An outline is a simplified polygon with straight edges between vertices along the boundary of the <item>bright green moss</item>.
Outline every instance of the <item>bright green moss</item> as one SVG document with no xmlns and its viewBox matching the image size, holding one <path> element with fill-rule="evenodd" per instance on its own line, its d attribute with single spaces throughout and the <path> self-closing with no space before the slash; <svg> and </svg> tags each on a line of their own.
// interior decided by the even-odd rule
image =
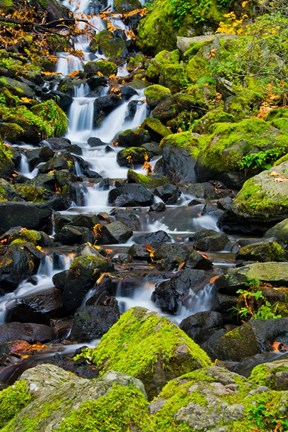
<svg viewBox="0 0 288 432">
<path fill-rule="evenodd" d="M 199 153 L 202 142 L 201 138 L 197 136 L 193 136 L 191 132 L 187 131 L 188 132 L 184 132 L 173 134 L 163 138 L 160 144 L 160 145 L 163 149 L 166 145 L 172 145 L 183 149 L 187 149 L 193 158 L 197 158 Z"/>
<path fill-rule="evenodd" d="M 126 387 L 115 383 L 111 390 L 104 396 L 96 400 L 83 402 L 77 410 L 73 410 L 61 423 L 57 431 L 62 432 L 80 432 L 84 431 L 91 432 L 113 432 L 133 431 L 154 432 L 155 430 L 153 419 L 148 415 L 148 403 L 140 390 L 130 386 Z"/>
<path fill-rule="evenodd" d="M 152 107 L 157 105 L 160 101 L 162 99 L 167 96 L 171 94 L 171 90 L 168 88 L 161 85 L 156 84 L 148 87 L 144 89 L 144 94 L 147 100 L 147 103 Z"/>
<path fill-rule="evenodd" d="M 12 187 L 18 195 L 26 201 L 33 202 L 43 202 L 47 196 L 48 196 L 47 191 L 45 188 L 33 185 L 34 184 L 28 185 L 16 184 Z"/>
<path fill-rule="evenodd" d="M 163 176 L 153 175 L 152 176 L 148 175 L 140 174 L 132 170 L 128 170 L 127 177 L 129 182 L 133 183 L 132 182 L 140 184 L 149 189 L 155 188 L 162 185 L 166 184 L 168 182 L 167 178 Z"/>
<path fill-rule="evenodd" d="M 210 364 L 210 361 L 206 353 L 175 325 L 165 318 L 161 317 L 155 313 L 150 312 L 143 308 L 133 308 L 121 316 L 120 320 L 103 336 L 98 346 L 94 349 L 88 349 L 84 351 L 83 356 L 93 362 L 99 369 L 101 375 L 110 369 L 125 373 L 136 377 L 142 380 L 150 397 L 155 395 L 155 386 L 153 391 L 150 387 L 152 382 L 152 389 L 154 379 L 159 380 L 160 369 L 162 376 L 165 372 L 170 378 L 181 375 L 184 373 Z M 183 346 L 185 355 L 178 357 L 174 353 Z M 158 385 L 162 387 L 164 383 Z"/>
<path fill-rule="evenodd" d="M 13 385 L 5 389 L 0 392 L 0 427 L 2 428 L 8 422 L 24 408 L 32 400 L 32 396 L 29 390 L 28 384 L 24 381 L 19 380 Z"/>
<path fill-rule="evenodd" d="M 54 100 L 50 99 L 50 100 L 43 102 L 40 104 L 36 105 L 31 108 L 32 112 L 41 118 L 48 122 L 49 126 L 52 128 L 52 132 L 47 135 L 55 136 L 59 136 L 63 135 L 66 131 L 68 126 L 68 120 L 66 115 Z"/>
</svg>

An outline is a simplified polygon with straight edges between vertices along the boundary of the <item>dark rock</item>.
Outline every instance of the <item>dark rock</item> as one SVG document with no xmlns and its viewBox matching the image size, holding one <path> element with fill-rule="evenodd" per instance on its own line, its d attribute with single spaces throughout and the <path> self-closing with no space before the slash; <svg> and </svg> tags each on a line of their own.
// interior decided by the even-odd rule
<svg viewBox="0 0 288 432">
<path fill-rule="evenodd" d="M 69 139 L 65 138 L 60 138 L 54 137 L 56 138 L 48 138 L 40 142 L 39 146 L 44 147 L 44 148 L 47 147 L 53 150 L 58 151 L 67 150 L 69 149 L 71 145 L 71 141 Z"/>
<path fill-rule="evenodd" d="M 145 148 L 141 147 L 131 147 L 121 150 L 117 153 L 117 161 L 120 166 L 125 166 L 130 167 L 136 165 L 143 165 L 146 159 L 147 155 L 147 151 Z"/>
<path fill-rule="evenodd" d="M 262 241 L 264 242 L 259 242 L 241 247 L 239 251 L 236 255 L 236 260 L 250 261 L 265 262 L 270 261 L 283 262 L 287 261 L 288 255 L 280 244 L 276 242 L 272 241 Z"/>
<path fill-rule="evenodd" d="M 163 311 L 174 314 L 177 313 L 180 307 L 185 306 L 188 310 L 192 306 L 191 301 L 193 302 L 193 293 L 197 293 L 204 288 L 208 281 L 206 272 L 201 270 L 196 270 L 186 269 L 181 271 L 169 280 L 159 283 L 152 294 L 151 300 Z"/>
<path fill-rule="evenodd" d="M 21 281 L 36 273 L 40 262 L 40 256 L 44 255 L 40 253 L 32 244 L 25 243 L 27 244 L 5 246 L 1 248 L 0 257 L 0 289 L 7 291 L 13 291 Z"/>
<path fill-rule="evenodd" d="M 150 206 L 150 211 L 161 212 L 166 210 L 166 205 L 162 202 L 158 202 L 153 204 Z"/>
<path fill-rule="evenodd" d="M 63 244 L 67 245 L 82 244 L 88 242 L 93 243 L 95 238 L 93 233 L 92 230 L 86 227 L 77 226 L 69 225 L 64 225 L 61 229 L 57 234 L 55 238 L 56 241 L 60 241 Z"/>
<path fill-rule="evenodd" d="M 221 251 L 225 249 L 229 243 L 228 236 L 224 233 L 211 230 L 205 229 L 198 232 L 191 236 L 189 236 L 189 240 L 193 242 L 197 250 L 206 251 Z"/>
<path fill-rule="evenodd" d="M 265 238 L 273 238 L 281 244 L 287 249 L 288 247 L 288 219 L 283 220 L 266 231 L 264 235 Z"/>
<path fill-rule="evenodd" d="M 108 197 L 108 201 L 110 205 L 119 207 L 132 206 L 150 206 L 153 202 L 154 198 L 152 193 L 142 186 L 138 184 L 125 184 L 127 185 L 120 186 L 109 191 Z"/>
<path fill-rule="evenodd" d="M 139 215 L 137 209 L 133 209 L 129 208 L 125 209 L 117 208 L 111 213 L 110 211 L 110 215 L 113 215 L 117 221 L 120 221 L 134 231 L 140 231 L 141 229 L 141 223 Z"/>
<path fill-rule="evenodd" d="M 63 308 L 68 313 L 73 313 L 81 304 L 86 294 L 94 285 L 101 273 L 108 272 L 113 270 L 113 265 L 108 261 L 94 249 L 94 251 L 90 248 L 87 255 L 82 255 L 76 256 L 72 262 L 64 285 L 62 294 Z"/>
<path fill-rule="evenodd" d="M 50 327 L 42 324 L 11 322 L 13 323 L 2 324 L 0 327 L 0 343 L 4 342 L 8 342 L 22 339 L 27 341 L 31 343 L 36 342 L 42 342 L 51 341 L 53 338 L 53 333 Z"/>
<path fill-rule="evenodd" d="M 221 313 L 213 311 L 206 311 L 197 313 L 186 318 L 180 323 L 179 327 L 192 339 L 197 343 L 201 344 L 207 340 L 210 336 L 223 327 L 223 319 Z"/>
<path fill-rule="evenodd" d="M 283 338 L 288 340 L 288 318 L 282 318 L 278 319 L 256 320 L 251 320 L 236 328 L 222 335 L 212 344 L 210 339 L 209 347 L 210 355 L 213 351 L 213 357 L 222 360 L 240 361 L 245 358 L 266 351 L 270 351 L 272 343 Z"/>
<path fill-rule="evenodd" d="M 119 134 L 117 138 L 120 147 L 134 147 L 139 146 L 150 141 L 150 136 L 148 131 L 142 128 L 139 128 L 135 129 L 129 129 L 124 131 Z"/>
<path fill-rule="evenodd" d="M 101 337 L 109 330 L 111 326 L 117 322 L 120 317 L 120 314 L 117 302 L 115 299 L 111 304 L 105 305 L 101 305 L 85 306 L 75 313 L 71 332 L 70 339 L 79 342 L 83 342 L 92 340 Z"/>
<path fill-rule="evenodd" d="M 39 204 L 18 202 L 0 202 L 0 233 L 4 233 L 11 228 L 17 226 L 21 226 L 30 229 L 41 230 L 47 223 L 52 213 L 52 209 L 47 206 Z"/>
<path fill-rule="evenodd" d="M 103 118 L 103 114 L 107 115 L 108 114 L 118 106 L 120 106 L 122 102 L 121 101 L 120 99 L 115 99 L 108 95 L 104 96 L 102 96 L 96 99 L 94 103 L 94 118 L 93 122 L 94 126 L 98 126 L 98 120 L 104 119 Z"/>
<path fill-rule="evenodd" d="M 96 137 L 90 137 L 87 142 L 90 147 L 94 147 L 103 146 L 107 144 L 103 142 L 100 138 Z"/>
<path fill-rule="evenodd" d="M 137 91 L 132 87 L 128 85 L 123 85 L 121 88 L 121 95 L 124 100 L 128 100 L 131 97 L 135 95 L 137 95 Z"/>
<path fill-rule="evenodd" d="M 116 221 L 108 224 L 101 227 L 99 235 L 97 236 L 97 240 L 103 244 L 113 244 L 124 243 L 133 235 L 133 231 L 126 225 L 120 221 Z"/>
<path fill-rule="evenodd" d="M 41 293 L 37 293 L 25 297 L 21 297 L 7 304 L 7 309 L 6 322 L 10 322 L 15 321 L 24 323 L 35 322 L 39 324 L 44 324 L 49 325 L 51 319 L 61 316 L 62 310 L 62 304 L 60 290 L 53 287 Z"/>
<path fill-rule="evenodd" d="M 177 269 L 179 265 L 185 263 L 186 267 L 206 270 L 212 268 L 212 262 L 207 258 L 194 250 L 194 246 L 190 244 L 175 244 L 169 244 L 161 245 L 157 248 L 155 252 L 154 257 L 156 261 L 161 261 L 161 268 L 165 270 L 170 270 Z"/>
<path fill-rule="evenodd" d="M 167 205 L 171 205 L 176 204 L 177 200 L 181 196 L 181 192 L 177 186 L 171 184 L 167 184 L 162 186 L 157 187 L 154 191 L 154 194 L 161 198 Z"/>
<path fill-rule="evenodd" d="M 133 239 L 134 242 L 138 244 L 150 244 L 154 245 L 155 244 L 171 242 L 171 238 L 165 231 L 161 230 L 153 232 L 135 236 Z"/>
</svg>

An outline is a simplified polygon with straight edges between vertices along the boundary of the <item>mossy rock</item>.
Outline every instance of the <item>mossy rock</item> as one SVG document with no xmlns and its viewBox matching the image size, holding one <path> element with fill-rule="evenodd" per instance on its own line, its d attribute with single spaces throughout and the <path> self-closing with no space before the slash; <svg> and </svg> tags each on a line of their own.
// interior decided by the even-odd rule
<svg viewBox="0 0 288 432">
<path fill-rule="evenodd" d="M 41 103 L 32 107 L 31 110 L 33 113 L 44 119 L 53 127 L 52 131 L 51 136 L 59 136 L 64 135 L 66 131 L 68 126 L 68 120 L 66 115 L 53 99 Z"/>
<path fill-rule="evenodd" d="M 117 143 L 118 141 L 119 146 L 126 147 L 133 147 L 139 146 L 150 141 L 150 136 L 148 131 L 140 127 L 136 129 L 128 129 L 120 133 L 117 138 Z"/>
<path fill-rule="evenodd" d="M 141 4 L 139 0 L 115 0 L 114 3 L 114 9 L 116 13 L 122 13 L 129 12 L 133 10 L 141 8 Z"/>
<path fill-rule="evenodd" d="M 170 130 L 163 125 L 160 120 L 153 118 L 146 118 L 142 124 L 143 125 L 140 126 L 149 131 L 151 138 L 157 142 L 160 142 L 162 138 L 171 134 Z"/>
<path fill-rule="evenodd" d="M 126 46 L 125 41 L 119 38 L 114 38 L 111 32 L 107 30 L 103 30 L 95 35 L 92 40 L 90 45 L 92 50 L 95 51 L 98 49 L 108 60 L 116 60 L 125 57 L 127 54 L 127 50 Z"/>
<path fill-rule="evenodd" d="M 136 183 L 140 184 L 146 188 L 151 189 L 153 189 L 159 186 L 161 186 L 168 183 L 168 179 L 164 176 L 154 174 L 148 175 L 141 174 L 134 171 L 130 169 L 127 174 L 127 179 L 129 183 Z"/>
<path fill-rule="evenodd" d="M 221 368 L 213 366 L 213 367 L 192 372 L 169 382 L 150 406 L 156 426 L 156 431 L 175 432 L 202 431 L 223 431 L 236 432 L 257 430 L 260 426 L 262 432 L 268 432 L 273 429 L 276 423 L 285 430 L 287 422 L 287 411 L 286 407 L 288 394 L 284 392 L 270 391 L 250 382 L 245 378 Z M 281 409 L 284 402 L 285 408 Z"/>
<path fill-rule="evenodd" d="M 160 143 L 160 147 L 164 150 L 166 146 L 170 145 L 178 148 L 179 149 L 183 149 L 188 150 L 189 154 L 195 159 L 197 159 L 202 144 L 202 140 L 198 135 L 194 134 L 189 131 L 185 132 L 182 132 L 168 135 L 162 139 Z"/>
<path fill-rule="evenodd" d="M 88 62 L 84 65 L 84 69 L 85 73 L 95 74 L 98 72 L 102 73 L 103 75 L 108 76 L 112 74 L 116 74 L 117 72 L 117 66 L 115 63 L 107 61 L 101 60 L 100 60 L 92 62 Z"/>
<path fill-rule="evenodd" d="M 30 403 L 20 412 L 14 412 L 15 417 L 2 429 L 6 432 L 34 432 L 48 430 L 54 430 L 65 432 L 71 431 L 76 432 L 84 431 L 91 432 L 99 431 L 108 432 L 113 431 L 117 432 L 137 430 L 143 430 L 150 432 L 155 430 L 153 420 L 149 415 L 147 398 L 142 383 L 133 377 L 111 371 L 97 379 L 82 379 L 53 365 L 43 364 L 24 372 L 22 384 L 31 389 L 29 393 Z M 16 401 L 24 393 L 15 394 Z M 22 406 L 26 404 L 23 396 Z M 15 402 L 10 398 L 12 407 Z"/>
<path fill-rule="evenodd" d="M 201 134 L 211 134 L 214 128 L 216 123 L 226 123 L 228 122 L 233 123 L 234 119 L 233 115 L 226 112 L 221 108 L 215 108 L 208 112 L 198 120 L 196 120 L 193 124 L 191 128 L 193 132 Z"/>
<path fill-rule="evenodd" d="M 186 70 L 188 78 L 190 82 L 195 83 L 201 78 L 204 76 L 210 76 L 210 72 L 208 67 L 208 63 L 203 57 L 196 55 L 188 62 Z"/>
<path fill-rule="evenodd" d="M 5 88 L 9 89 L 12 93 L 13 94 L 18 96 L 21 97 L 33 98 L 35 96 L 35 92 L 26 84 L 12 78 L 2 76 L 1 78 L 0 76 L 0 88 Z"/>
<path fill-rule="evenodd" d="M 1 429 L 15 416 L 27 405 L 32 401 L 33 397 L 29 390 L 29 386 L 24 380 L 20 380 L 13 385 L 5 389 L 0 392 L 0 425 Z"/>
<path fill-rule="evenodd" d="M 6 178 L 7 179 L 12 174 L 15 167 L 13 162 L 12 159 L 12 153 L 8 146 L 1 142 L 1 139 L 0 141 L 0 177 Z"/>
<path fill-rule="evenodd" d="M 150 105 L 150 107 L 155 107 L 161 100 L 162 99 L 169 95 L 171 95 L 171 90 L 168 88 L 158 84 L 154 84 L 145 88 L 144 93 L 145 96 L 147 100 L 148 105 Z"/>
<path fill-rule="evenodd" d="M 149 14 L 141 20 L 138 30 L 137 44 L 141 50 L 150 55 L 154 55 L 160 51 L 165 50 L 171 51 L 176 49 L 176 34 L 173 22 L 173 15 L 171 6 L 167 0 L 161 0 L 154 3 L 153 8 Z"/>
<path fill-rule="evenodd" d="M 288 390 L 288 363 L 287 359 L 279 360 L 269 363 L 261 364 L 255 367 L 252 371 L 249 377 L 249 381 L 260 385 L 269 387 L 271 389 L 279 391 L 280 390 Z"/>
<path fill-rule="evenodd" d="M 279 262 L 283 262 L 287 261 L 287 254 L 282 246 L 278 243 L 274 241 L 269 242 L 269 241 L 260 242 L 251 244 L 241 247 L 239 251 L 236 255 L 236 260 L 254 261 L 263 262 L 272 261 Z"/>
<path fill-rule="evenodd" d="M 180 54 L 178 50 L 169 51 L 165 50 L 159 52 L 156 56 L 149 61 L 148 64 L 146 71 L 146 76 L 150 81 L 154 82 L 158 82 L 159 77 L 162 70 L 163 66 L 168 65 L 175 65 L 179 64 L 180 60 Z"/>
<path fill-rule="evenodd" d="M 204 351 L 173 323 L 153 312 L 137 307 L 123 314 L 119 321 L 104 335 L 96 349 L 88 349 L 83 352 L 83 356 L 90 359 L 98 368 L 101 375 L 111 369 L 132 375 L 142 380 L 149 398 L 155 396 L 167 381 L 186 372 L 210 365 L 210 360 Z"/>
<path fill-rule="evenodd" d="M 257 218 L 257 220 L 264 220 L 277 221 L 287 218 L 288 214 L 288 162 L 283 162 L 283 163 L 259 174 L 251 178 L 245 182 L 242 188 L 237 195 L 232 206 L 234 213 L 247 217 Z"/>
<path fill-rule="evenodd" d="M 271 228 L 266 231 L 264 237 L 266 238 L 270 238 L 270 237 L 274 238 L 287 249 L 288 245 L 288 219 L 285 219 L 275 225 Z"/>
<path fill-rule="evenodd" d="M 148 153 L 146 149 L 142 147 L 129 147 L 122 150 L 120 150 L 117 154 L 117 161 L 120 166 L 125 166 L 130 167 L 136 165 L 142 165 L 146 162 L 145 161 L 149 159 Z"/>
<path fill-rule="evenodd" d="M 171 90 L 172 94 L 180 91 L 188 87 L 189 81 L 189 77 L 186 71 L 186 65 L 182 64 L 170 64 L 168 65 L 163 65 L 161 73 L 159 79 L 159 84 L 167 87 Z"/>
<path fill-rule="evenodd" d="M 286 154 L 288 150 L 288 143 L 286 137 L 277 129 L 271 126 L 263 120 L 254 117 L 235 123 L 216 123 L 212 134 L 206 137 L 206 145 L 204 146 L 198 161 L 199 175 L 203 174 L 209 177 L 208 169 L 211 171 L 210 177 L 222 173 L 245 170 L 246 175 L 256 173 L 275 160 L 281 155 Z"/>
<path fill-rule="evenodd" d="M 288 282 L 288 262 L 257 262 L 236 268 L 230 269 L 223 275 L 222 275 L 215 281 L 215 285 L 220 292 L 225 294 L 234 295 L 240 289 L 249 290 L 251 285 L 251 281 L 258 281 L 259 285 L 262 282 L 267 282 L 273 286 L 286 286 Z"/>
</svg>

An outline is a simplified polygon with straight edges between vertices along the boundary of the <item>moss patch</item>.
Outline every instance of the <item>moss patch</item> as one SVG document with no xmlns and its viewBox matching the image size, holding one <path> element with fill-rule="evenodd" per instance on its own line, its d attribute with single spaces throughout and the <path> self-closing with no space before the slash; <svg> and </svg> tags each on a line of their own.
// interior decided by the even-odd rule
<svg viewBox="0 0 288 432">
<path fill-rule="evenodd" d="M 29 390 L 28 384 L 24 381 L 19 380 L 13 385 L 8 388 L 1 391 L 0 394 L 0 427 L 2 428 L 7 423 L 16 415 L 27 405 L 31 402 L 32 396 Z"/>
</svg>

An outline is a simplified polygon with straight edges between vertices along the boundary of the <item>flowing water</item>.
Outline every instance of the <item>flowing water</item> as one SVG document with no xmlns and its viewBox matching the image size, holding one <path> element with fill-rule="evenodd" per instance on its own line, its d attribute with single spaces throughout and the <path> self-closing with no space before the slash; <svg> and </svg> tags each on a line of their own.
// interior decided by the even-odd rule
<svg viewBox="0 0 288 432">
<path fill-rule="evenodd" d="M 137 89 L 135 94 L 116 108 L 105 118 L 100 127 L 96 128 L 93 123 L 95 102 L 97 98 L 106 95 L 109 90 L 108 86 L 100 87 L 97 92 L 97 96 L 89 96 L 91 92 L 88 85 L 81 84 L 74 87 L 74 97 L 69 113 L 69 126 L 66 136 L 72 143 L 80 146 L 82 150 L 82 157 L 89 163 L 90 169 L 100 174 L 102 178 L 117 179 L 126 179 L 128 168 L 119 166 L 116 160 L 117 152 L 121 149 L 113 146 L 113 141 L 119 132 L 129 129 L 137 128 L 148 115 L 143 89 Z M 138 231 L 134 231 L 134 236 L 123 246 L 127 248 L 133 243 L 133 238 L 140 234 L 163 230 L 170 234 L 172 242 L 187 238 L 189 234 L 204 228 L 218 230 L 216 217 L 202 214 L 203 205 L 188 206 L 193 197 L 182 195 L 176 205 L 168 206 L 161 216 L 149 212 L 147 208 L 142 208 L 137 210 L 140 227 Z M 25 281 L 21 283 L 14 293 L 5 294 L 0 305 L 0 320 L 4 322 L 6 312 L 21 298 L 36 292 L 42 292 L 49 289 L 53 286 L 52 275 L 69 267 L 69 259 L 60 258 L 61 265 L 55 265 L 52 252 L 40 266 L 37 274 L 33 281 Z M 110 213 L 114 210 L 108 205 L 107 198 L 111 186 L 103 188 L 100 183 L 83 182 L 80 196 L 70 208 L 62 214 L 97 214 L 104 211 Z M 116 295 L 122 311 L 137 305 L 146 307 L 151 310 L 156 310 L 161 313 L 151 300 L 151 295 L 155 287 L 155 282 L 140 281 L 130 290 L 123 290 L 120 283 Z M 99 58 L 98 53 L 92 53 L 88 51 L 89 39 L 88 35 L 79 35 L 75 41 L 75 48 L 83 50 L 83 56 L 79 58 L 67 53 L 59 53 L 56 71 L 64 77 L 74 71 L 83 70 L 83 64 L 91 58 Z M 174 321 L 179 322 L 185 317 L 194 313 L 210 309 L 213 296 L 211 284 L 207 284 L 202 291 L 195 294 L 191 290 L 189 304 L 185 307 L 183 306 L 176 317 L 171 317 Z M 90 11 L 92 3 L 88 0 L 66 1 L 62 3 L 75 13 L 76 17 L 86 18 L 85 13 Z M 105 28 L 104 23 L 98 15 L 93 14 L 88 18 L 93 32 L 98 32 Z M 23 154 L 20 170 L 26 177 L 31 178 L 38 174 L 37 168 L 30 172 L 27 160 Z M 92 137 L 100 138 L 105 144 L 94 148 L 88 145 L 87 140 Z M 119 16 L 112 16 L 110 24 L 121 29 L 126 29 Z M 127 75 L 126 64 L 119 65 L 118 72 L 120 76 Z M 129 105 L 132 101 L 136 104 L 135 114 L 131 117 L 129 110 Z M 76 163 L 76 173 L 81 177 L 81 167 Z M 107 5 L 112 11 L 114 6 L 113 1 L 108 1 Z M 136 171 L 144 174 L 146 172 L 140 167 L 136 167 Z M 151 161 L 152 166 L 156 163 L 157 159 Z M 79 23 L 79 28 L 83 28 L 83 24 Z M 142 6 L 146 1 L 141 1 Z"/>
</svg>

